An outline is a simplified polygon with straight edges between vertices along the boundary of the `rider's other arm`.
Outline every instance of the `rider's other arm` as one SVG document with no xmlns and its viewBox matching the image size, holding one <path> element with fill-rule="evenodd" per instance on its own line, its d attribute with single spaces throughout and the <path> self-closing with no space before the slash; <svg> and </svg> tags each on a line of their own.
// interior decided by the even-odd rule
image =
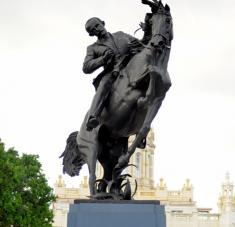
<svg viewBox="0 0 235 227">
<path fill-rule="evenodd" d="M 93 48 L 90 46 L 87 47 L 87 52 L 83 65 L 83 72 L 86 74 L 90 74 L 92 73 L 97 69 L 104 65 L 104 63 L 103 56 L 97 57 L 95 57 L 95 54 Z"/>
</svg>

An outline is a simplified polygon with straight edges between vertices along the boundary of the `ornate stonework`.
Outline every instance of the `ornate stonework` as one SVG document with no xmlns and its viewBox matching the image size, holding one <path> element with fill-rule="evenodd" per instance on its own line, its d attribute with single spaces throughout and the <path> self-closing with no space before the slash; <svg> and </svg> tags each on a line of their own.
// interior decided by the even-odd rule
<svg viewBox="0 0 235 227">
<path fill-rule="evenodd" d="M 143 150 L 137 149 L 130 162 L 137 167 L 132 166 L 127 169 L 127 173 L 131 174 L 138 181 L 138 190 L 135 196 L 135 200 L 160 200 L 165 206 L 167 223 L 167 227 L 235 227 L 235 196 L 233 190 L 233 184 L 230 180 L 227 173 L 226 178 L 222 185 L 221 194 L 218 203 L 219 213 L 217 214 L 210 213 L 212 209 L 206 208 L 197 208 L 196 203 L 193 199 L 193 186 L 188 178 L 183 185 L 181 190 L 169 190 L 166 183 L 162 177 L 155 187 L 154 182 L 154 157 L 155 153 L 154 134 L 152 129 L 148 135 L 146 148 Z M 57 199 L 53 206 L 55 216 L 54 221 L 54 227 L 63 227 L 67 226 L 67 213 L 69 208 L 69 204 L 73 203 L 74 199 L 86 199 L 89 194 L 88 184 L 88 180 L 87 176 L 84 176 L 80 184 L 79 188 L 67 188 L 63 179 L 60 175 L 54 186 L 54 188 Z M 102 167 L 97 164 L 97 177 L 102 178 Z M 129 139 L 133 140 L 134 138 Z"/>
</svg>

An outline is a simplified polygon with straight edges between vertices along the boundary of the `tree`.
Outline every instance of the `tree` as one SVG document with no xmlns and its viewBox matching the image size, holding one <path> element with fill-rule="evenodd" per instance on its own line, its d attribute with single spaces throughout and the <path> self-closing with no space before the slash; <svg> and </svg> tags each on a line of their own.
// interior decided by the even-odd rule
<svg viewBox="0 0 235 227">
<path fill-rule="evenodd" d="M 17 151 L 12 148 L 6 150 L 4 145 L 0 140 L 0 227 L 47 227 L 52 226 L 53 217 L 53 213 L 50 207 L 51 204 L 55 199 L 52 188 L 49 187 L 45 176 L 42 172 L 41 165 L 38 160 L 39 156 L 35 155 L 24 154 L 20 157 Z"/>
</svg>

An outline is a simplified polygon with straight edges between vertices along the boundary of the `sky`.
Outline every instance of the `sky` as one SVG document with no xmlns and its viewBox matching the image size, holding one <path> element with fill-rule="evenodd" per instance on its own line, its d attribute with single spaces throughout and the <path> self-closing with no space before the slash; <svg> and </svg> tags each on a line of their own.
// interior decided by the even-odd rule
<svg viewBox="0 0 235 227">
<path fill-rule="evenodd" d="M 95 37 L 89 37 L 84 28 L 85 21 L 94 15 L 106 21 L 106 27 L 110 32 L 123 31 L 132 35 L 149 10 L 148 6 L 142 5 L 140 0 L 78 0 L 0 0 L 0 138 L 5 143 L 7 148 L 13 147 L 21 153 L 29 153 L 38 154 L 44 171 L 52 187 L 58 175 L 62 173 L 62 161 L 58 158 L 65 148 L 65 141 L 70 133 L 79 129 L 84 116 L 90 105 L 94 92 L 92 85 L 92 80 L 99 72 L 86 76 L 82 71 L 82 66 L 87 46 L 95 41 Z M 221 185 L 227 171 L 230 172 L 230 178 L 235 181 L 235 41 L 234 23 L 235 19 L 235 0 L 209 0 L 205 1 L 199 0 L 170 0 L 162 2 L 170 5 L 174 26 L 174 37 L 168 69 L 172 80 L 172 86 L 168 93 L 158 114 L 152 124 L 155 134 L 155 179 L 157 183 L 162 176 L 165 180 L 169 190 L 181 189 L 186 178 L 190 179 L 194 187 L 194 199 L 199 207 L 211 207 L 215 209 Z M 64 177 L 69 186 L 78 186 L 79 178 Z M 142 33 L 138 32 L 136 36 L 141 39 Z"/>
</svg>

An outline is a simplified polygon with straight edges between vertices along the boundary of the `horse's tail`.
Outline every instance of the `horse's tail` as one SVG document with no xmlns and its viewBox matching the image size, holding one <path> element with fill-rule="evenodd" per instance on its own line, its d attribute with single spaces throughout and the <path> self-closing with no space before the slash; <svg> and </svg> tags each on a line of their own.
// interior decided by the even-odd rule
<svg viewBox="0 0 235 227">
<path fill-rule="evenodd" d="M 66 142 L 66 146 L 64 151 L 61 155 L 60 158 L 64 157 L 63 158 L 63 173 L 66 173 L 72 177 L 74 176 L 78 176 L 83 164 L 85 164 L 84 158 L 82 156 L 81 152 L 79 151 L 76 139 L 79 132 L 78 131 L 74 131 L 76 132 L 71 133 L 68 138 Z"/>
</svg>

